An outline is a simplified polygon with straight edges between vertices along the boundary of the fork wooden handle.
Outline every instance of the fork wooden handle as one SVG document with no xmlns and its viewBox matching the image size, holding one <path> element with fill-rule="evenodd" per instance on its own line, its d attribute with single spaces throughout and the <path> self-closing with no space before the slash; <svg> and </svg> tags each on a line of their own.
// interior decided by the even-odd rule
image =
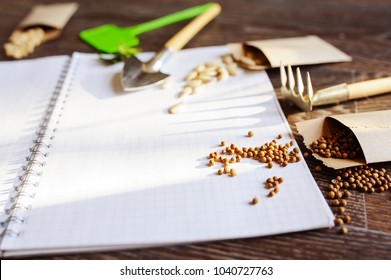
<svg viewBox="0 0 391 280">
<path fill-rule="evenodd" d="M 391 77 L 386 77 L 388 78 L 383 78 L 366 81 L 356 83 L 347 85 L 349 93 L 349 99 L 355 99 L 367 97 L 381 94 L 391 92 Z"/>
</svg>

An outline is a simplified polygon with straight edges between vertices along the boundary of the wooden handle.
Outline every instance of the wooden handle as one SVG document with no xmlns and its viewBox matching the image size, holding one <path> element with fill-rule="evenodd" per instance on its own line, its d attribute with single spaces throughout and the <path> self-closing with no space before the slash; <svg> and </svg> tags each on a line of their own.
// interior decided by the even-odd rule
<svg viewBox="0 0 391 280">
<path fill-rule="evenodd" d="M 366 81 L 356 83 L 348 85 L 349 95 L 349 99 L 355 99 L 367 97 L 375 95 L 383 94 L 384 93 L 391 92 L 391 77 L 386 77 L 388 78 L 383 78 Z"/>
<path fill-rule="evenodd" d="M 213 19 L 221 12 L 221 7 L 218 3 L 213 3 L 213 5 L 206 11 L 202 14 L 197 17 L 188 24 L 177 33 L 170 39 L 165 43 L 165 48 L 170 48 L 175 51 L 177 51 L 181 49 L 206 25 Z"/>
</svg>

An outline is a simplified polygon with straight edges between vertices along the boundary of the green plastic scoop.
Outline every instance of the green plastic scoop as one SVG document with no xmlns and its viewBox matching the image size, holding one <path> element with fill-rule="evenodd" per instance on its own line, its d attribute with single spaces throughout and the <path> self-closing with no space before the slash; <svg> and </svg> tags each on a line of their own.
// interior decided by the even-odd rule
<svg viewBox="0 0 391 280">
<path fill-rule="evenodd" d="M 120 45 L 124 45 L 127 47 L 136 47 L 139 43 L 137 35 L 166 26 L 181 21 L 195 17 L 201 14 L 210 8 L 213 3 L 206 3 L 206 4 L 195 6 L 166 16 L 133 26 L 123 28 L 112 24 L 108 24 L 87 30 L 81 31 L 79 35 L 81 39 L 99 51 L 106 53 L 113 54 L 118 53 Z"/>
</svg>

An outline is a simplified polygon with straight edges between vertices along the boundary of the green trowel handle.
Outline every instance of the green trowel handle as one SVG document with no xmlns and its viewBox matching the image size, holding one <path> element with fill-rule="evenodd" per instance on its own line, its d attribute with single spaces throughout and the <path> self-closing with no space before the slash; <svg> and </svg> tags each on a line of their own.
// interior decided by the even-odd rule
<svg viewBox="0 0 391 280">
<path fill-rule="evenodd" d="M 126 28 L 131 34 L 136 35 L 153 30 L 181 21 L 195 17 L 201 14 L 210 8 L 214 3 L 205 3 L 207 4 L 200 5 L 190 8 L 165 16 L 137 25 Z"/>
</svg>

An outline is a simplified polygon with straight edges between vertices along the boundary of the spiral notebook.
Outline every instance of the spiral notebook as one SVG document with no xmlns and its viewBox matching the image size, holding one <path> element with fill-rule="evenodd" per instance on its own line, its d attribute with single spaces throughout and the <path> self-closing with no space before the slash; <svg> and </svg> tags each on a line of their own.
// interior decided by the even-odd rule
<svg viewBox="0 0 391 280">
<path fill-rule="evenodd" d="M 266 72 L 242 72 L 225 81 L 207 85 L 196 94 L 185 98 L 186 110 L 179 114 L 168 114 L 167 109 L 176 102 L 186 74 L 197 65 L 228 53 L 228 49 L 222 46 L 184 50 L 176 54 L 162 69 L 171 75 L 171 86 L 165 89 L 153 88 L 138 92 L 126 93 L 122 91 L 120 80 L 121 64 L 108 66 L 101 63 L 96 55 L 75 53 L 72 57 L 59 56 L 12 62 L 1 62 L 0 121 L 2 125 L 0 141 L 1 249 L 3 256 L 21 256 L 25 255 L 114 250 L 172 244 L 270 235 L 333 226 L 333 216 L 311 175 L 304 161 L 282 167 L 267 168 L 255 160 L 245 160 L 235 165 L 238 175 L 234 177 L 217 175 L 218 166 L 208 167 L 208 154 L 221 149 L 219 142 L 234 143 L 238 146 L 258 146 L 275 139 L 278 134 L 282 135 L 281 143 L 294 140 Z M 280 192 L 270 199 L 263 183 L 271 175 L 285 178 Z M 256 196 L 260 202 L 254 206 L 248 203 Z M 254 131 L 254 137 L 245 137 L 249 130 Z M 145 59 L 151 54 L 143 53 L 140 59 Z"/>
</svg>

